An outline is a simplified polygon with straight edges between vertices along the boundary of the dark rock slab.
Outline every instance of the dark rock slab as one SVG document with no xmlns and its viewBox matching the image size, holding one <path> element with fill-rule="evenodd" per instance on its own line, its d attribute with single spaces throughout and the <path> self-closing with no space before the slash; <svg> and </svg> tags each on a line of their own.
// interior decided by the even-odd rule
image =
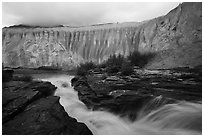
<svg viewBox="0 0 204 137">
<path fill-rule="evenodd" d="M 11 80 L 13 76 L 14 71 L 11 69 L 3 69 L 2 72 L 2 82 L 7 82 Z"/>
<path fill-rule="evenodd" d="M 3 109 L 2 108 L 3 116 L 3 123 L 4 123 L 14 117 L 19 113 L 20 113 L 24 110 L 27 105 L 36 100 L 40 98 L 45 96 L 52 95 L 54 92 L 56 88 L 56 87 L 49 82 L 39 82 L 41 81 L 31 82 L 13 81 L 11 81 L 4 84 L 3 85 L 2 95 L 3 99 L 3 105 L 2 103 Z"/>
<path fill-rule="evenodd" d="M 12 134 L 18 135 L 22 134 L 27 135 L 53 135 L 53 134 L 57 135 L 70 134 L 83 135 L 88 134 L 92 134 L 89 129 L 84 125 L 86 124 L 78 123 L 76 119 L 69 117 L 62 106 L 59 103 L 59 97 L 50 96 L 45 98 L 41 98 L 34 102 L 28 105 L 23 112 L 18 115 L 13 119 L 12 119 L 3 125 L 3 134 L 7 134 L 14 135 Z"/>
<path fill-rule="evenodd" d="M 56 87 L 49 82 L 35 81 L 10 81 L 2 83 L 2 133 L 5 135 L 42 135 L 59 134 L 57 135 L 64 134 L 77 134 L 79 135 L 92 134 L 85 124 L 77 122 L 77 120 L 73 118 L 69 117 L 69 116 L 59 102 L 59 97 L 53 96 L 56 89 Z"/>
</svg>

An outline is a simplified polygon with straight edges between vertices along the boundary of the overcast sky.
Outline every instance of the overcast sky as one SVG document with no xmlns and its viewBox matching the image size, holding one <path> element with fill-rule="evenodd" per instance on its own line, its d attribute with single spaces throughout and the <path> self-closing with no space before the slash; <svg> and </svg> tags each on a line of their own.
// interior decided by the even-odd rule
<svg viewBox="0 0 204 137">
<path fill-rule="evenodd" d="M 79 26 L 96 24 L 103 23 L 129 22 L 137 22 L 146 20 L 154 18 L 159 16 L 164 15 L 174 8 L 180 4 L 178 2 L 170 3 L 164 2 L 166 3 L 137 3 L 139 2 L 131 3 L 98 3 L 100 2 L 94 3 L 87 3 L 89 2 L 81 3 L 66 3 L 64 2 L 60 3 L 49 2 L 51 3 L 45 2 L 35 2 L 37 3 L 31 2 L 16 2 L 18 3 L 10 2 L 2 2 L 2 23 L 3 27 L 6 26 L 21 24 L 34 25 L 41 25 L 45 26 L 60 25 L 60 24 L 64 25 Z"/>
</svg>

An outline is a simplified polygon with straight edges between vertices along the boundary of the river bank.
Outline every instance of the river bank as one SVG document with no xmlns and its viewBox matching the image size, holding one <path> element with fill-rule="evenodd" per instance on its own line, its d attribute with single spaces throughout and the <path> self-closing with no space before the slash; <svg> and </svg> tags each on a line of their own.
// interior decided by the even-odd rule
<svg viewBox="0 0 204 137">
<path fill-rule="evenodd" d="M 202 97 L 202 72 L 201 67 L 195 68 L 182 68 L 159 70 L 150 70 L 135 68 L 133 74 L 124 76 L 119 73 L 112 74 L 108 73 L 102 69 L 97 69 L 99 68 L 89 70 L 85 75 L 77 76 L 72 79 L 72 85 L 77 92 L 80 100 L 90 109 L 94 111 L 104 111 L 112 113 L 119 116 L 124 119 L 129 119 L 127 120 L 136 123 L 145 117 L 147 117 L 153 113 L 162 110 L 161 114 L 162 113 L 166 113 L 160 117 L 160 114 L 158 114 L 156 122 L 157 120 L 166 125 L 165 129 L 167 130 L 166 134 L 173 134 L 168 128 L 172 126 L 174 128 L 181 129 L 185 129 L 187 135 L 192 133 L 187 133 L 187 129 L 202 132 L 202 122 L 198 122 L 202 119 L 201 113 Z M 186 103 L 192 103 L 199 106 L 198 109 L 194 110 L 190 106 L 183 110 L 181 109 L 185 108 Z M 171 117 L 171 120 L 179 124 L 175 127 L 173 125 L 176 123 L 166 123 L 165 117 Z M 178 118 L 178 121 L 176 122 L 177 117 L 183 117 L 181 122 Z M 186 111 L 190 116 L 186 115 L 181 111 Z M 173 107 L 181 106 L 178 110 Z M 182 112 L 181 114 L 173 114 L 178 112 Z M 154 115 L 148 120 L 154 119 Z M 191 114 L 195 112 L 196 116 L 193 114 Z M 187 127 L 183 127 L 184 124 Z M 158 134 L 162 134 L 160 131 Z M 152 125 L 151 121 L 149 124 Z M 182 120 L 184 119 L 187 121 Z"/>
<path fill-rule="evenodd" d="M 34 79 L 35 80 L 29 79 L 28 74 L 34 76 L 35 78 L 41 76 L 40 78 L 44 77 L 48 77 L 50 75 L 35 71 L 36 73 L 33 73 L 34 71 L 28 70 L 27 72 L 23 71 L 14 71 L 14 75 L 8 80 L 2 83 L 2 102 L 3 100 L 2 109 L 3 118 L 2 121 L 2 135 L 21 135 L 19 134 L 27 135 L 54 135 L 52 134 L 59 135 L 63 134 L 66 135 L 75 134 L 79 135 L 92 134 L 90 130 L 86 126 L 85 124 L 77 122 L 76 119 L 69 116 L 59 102 L 60 97 L 54 95 L 57 87 L 53 85 L 49 82 L 45 82 Z M 3 70 L 3 75 L 5 75 L 6 71 Z M 25 80 L 25 75 L 27 76 Z"/>
</svg>

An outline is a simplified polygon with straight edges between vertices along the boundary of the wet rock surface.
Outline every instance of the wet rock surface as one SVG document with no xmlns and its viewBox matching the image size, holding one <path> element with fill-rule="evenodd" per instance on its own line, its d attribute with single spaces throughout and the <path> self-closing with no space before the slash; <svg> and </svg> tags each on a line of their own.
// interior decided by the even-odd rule
<svg viewBox="0 0 204 137">
<path fill-rule="evenodd" d="M 12 80 L 8 82 L 3 82 L 2 87 L 2 134 L 7 135 L 21 135 L 19 134 L 28 135 L 37 135 L 59 134 L 57 135 L 64 134 L 77 134 L 79 135 L 92 134 L 90 130 L 86 126 L 85 124 L 77 122 L 77 120 L 73 118 L 69 117 L 69 116 L 59 102 L 59 97 L 53 95 L 56 89 L 56 87 L 49 82 L 35 81 L 16 81 Z"/>
<path fill-rule="evenodd" d="M 187 68 L 182 68 L 159 70 L 150 70 L 134 68 L 134 73 L 128 76 L 124 76 L 119 73 L 115 74 L 109 74 L 101 70 L 92 70 L 85 76 L 77 76 L 72 79 L 72 85 L 77 92 L 78 90 L 79 99 L 85 103 L 88 108 L 95 110 L 107 110 L 122 116 L 126 116 L 133 120 L 137 119 L 137 114 L 146 103 L 158 97 L 161 97 L 163 101 L 159 104 L 166 103 L 171 103 L 182 100 L 187 101 L 202 101 L 202 71 L 201 67 L 197 67 L 193 69 Z M 159 107 L 155 103 L 154 106 Z"/>
</svg>

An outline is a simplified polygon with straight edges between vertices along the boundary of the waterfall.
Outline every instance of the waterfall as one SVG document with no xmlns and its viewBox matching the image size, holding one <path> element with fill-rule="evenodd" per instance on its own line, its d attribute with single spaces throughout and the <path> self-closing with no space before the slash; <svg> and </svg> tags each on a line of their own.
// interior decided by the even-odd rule
<svg viewBox="0 0 204 137">
<path fill-rule="evenodd" d="M 49 81 L 53 84 L 58 87 L 55 94 L 56 96 L 60 96 L 60 103 L 64 108 L 67 113 L 72 117 L 77 118 L 78 122 L 82 122 L 86 124 L 93 134 L 110 134 L 114 135 L 118 134 L 122 135 L 132 134 L 136 135 L 140 135 L 167 134 L 165 135 L 174 134 L 202 134 L 202 106 L 201 102 L 199 103 L 195 103 L 183 101 L 169 103 L 161 97 L 163 96 L 159 96 L 147 103 L 141 110 L 136 120 L 132 121 L 126 118 L 123 118 L 114 114 L 110 112 L 102 111 L 94 111 L 87 109 L 86 105 L 78 99 L 77 91 L 72 88 L 70 82 L 73 77 L 66 75 L 61 76 L 57 76 L 46 78 L 41 80 Z"/>
</svg>

